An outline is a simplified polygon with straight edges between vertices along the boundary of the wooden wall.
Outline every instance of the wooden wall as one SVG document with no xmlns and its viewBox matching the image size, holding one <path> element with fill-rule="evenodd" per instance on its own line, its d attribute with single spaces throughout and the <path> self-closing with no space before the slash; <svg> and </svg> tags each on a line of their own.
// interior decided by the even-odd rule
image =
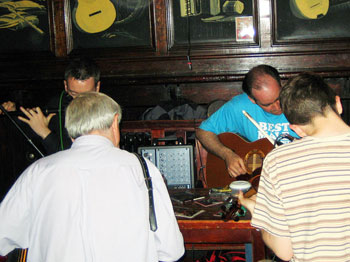
<svg viewBox="0 0 350 262">
<path fill-rule="evenodd" d="M 214 99 L 232 97 L 240 88 L 242 78 L 249 69 L 258 64 L 265 63 L 276 67 L 281 73 L 283 80 L 301 71 L 314 71 L 331 78 L 348 78 L 350 70 L 350 43 L 348 38 L 332 39 L 318 39 L 317 34 L 313 40 L 279 41 L 276 35 L 276 0 L 252 0 L 254 21 L 257 31 L 253 42 L 244 43 L 230 42 L 220 42 L 196 44 L 177 44 L 174 40 L 174 30 L 176 30 L 172 14 L 173 0 L 151 0 L 149 6 L 150 24 L 150 42 L 147 46 L 91 49 L 74 48 L 71 17 L 70 0 L 48 0 L 48 7 L 50 22 L 50 52 L 12 52 L 0 53 L 0 94 L 3 99 L 14 97 L 21 103 L 40 105 L 48 98 L 62 89 L 63 72 L 69 58 L 84 55 L 94 58 L 102 69 L 102 90 L 114 97 L 127 109 L 133 110 L 129 117 L 135 119 L 138 111 L 166 100 L 181 98 L 190 99 L 200 104 L 205 104 Z M 189 68 L 187 58 L 189 46 L 192 69 Z"/>
</svg>

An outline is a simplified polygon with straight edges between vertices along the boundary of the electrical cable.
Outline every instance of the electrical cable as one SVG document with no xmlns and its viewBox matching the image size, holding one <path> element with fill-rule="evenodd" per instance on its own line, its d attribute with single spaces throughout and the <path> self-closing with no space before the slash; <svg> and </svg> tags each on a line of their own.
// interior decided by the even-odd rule
<svg viewBox="0 0 350 262">
<path fill-rule="evenodd" d="M 59 130 L 60 144 L 61 150 L 64 150 L 63 139 L 63 134 L 62 117 L 62 102 L 63 96 L 65 92 L 65 91 L 64 89 L 61 93 L 59 101 L 59 106 L 58 110 L 59 118 Z"/>
<path fill-rule="evenodd" d="M 188 42 L 187 59 L 187 63 L 190 70 L 192 70 L 192 64 L 190 55 L 191 51 L 191 38 L 190 21 L 190 16 L 189 7 L 190 3 L 188 2 L 191 0 L 187 0 L 186 2 L 187 18 L 187 32 Z"/>
</svg>

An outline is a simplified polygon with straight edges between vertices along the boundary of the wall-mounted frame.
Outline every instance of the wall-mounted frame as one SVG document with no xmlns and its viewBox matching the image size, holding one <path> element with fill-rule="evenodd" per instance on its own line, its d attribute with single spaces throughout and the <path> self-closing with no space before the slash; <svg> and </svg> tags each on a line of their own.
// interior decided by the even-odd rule
<svg viewBox="0 0 350 262">
<path fill-rule="evenodd" d="M 350 10 L 350 0 L 282 0 L 272 0 L 272 18 L 273 30 L 272 35 L 274 44 L 296 43 L 315 42 L 338 42 L 343 40 L 345 41 L 350 39 L 350 18 L 349 14 Z"/>
<path fill-rule="evenodd" d="M 126 47 L 131 48 L 144 47 L 153 48 L 152 40 L 151 9 L 152 1 L 146 0 L 100 0 L 96 1 L 80 0 L 70 0 L 67 10 L 70 14 L 65 18 L 68 25 L 68 52 L 72 50 L 115 48 Z"/>
<path fill-rule="evenodd" d="M 12 0 L 8 1 L 0 1 L 0 53 L 21 53 L 46 52 L 51 51 L 50 44 L 50 21 L 51 13 L 49 9 L 51 0 L 29 0 L 23 1 Z"/>
<path fill-rule="evenodd" d="M 250 0 L 246 1 L 238 0 L 233 1 L 229 0 L 168 0 L 168 11 L 167 15 L 168 19 L 168 45 L 169 50 L 189 46 L 194 49 L 208 46 L 212 46 L 219 49 L 222 48 L 249 46 L 258 44 L 258 24 L 257 5 L 256 0 Z"/>
</svg>

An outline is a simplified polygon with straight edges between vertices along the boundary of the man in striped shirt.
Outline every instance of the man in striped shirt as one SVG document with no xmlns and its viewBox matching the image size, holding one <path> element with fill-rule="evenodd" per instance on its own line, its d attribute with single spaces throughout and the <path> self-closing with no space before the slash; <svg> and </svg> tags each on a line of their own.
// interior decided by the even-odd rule
<svg viewBox="0 0 350 262">
<path fill-rule="evenodd" d="M 290 123 L 290 127 L 302 138 L 289 144 L 282 145 L 269 153 L 265 159 L 257 196 L 250 199 L 244 198 L 242 193 L 238 194 L 240 201 L 252 214 L 252 225 L 260 229 L 265 242 L 282 260 L 322 262 L 350 261 L 350 128 L 340 117 L 342 110 L 340 99 L 326 83 L 318 75 L 303 73 L 287 81 L 280 94 L 280 100 L 283 112 Z"/>
</svg>

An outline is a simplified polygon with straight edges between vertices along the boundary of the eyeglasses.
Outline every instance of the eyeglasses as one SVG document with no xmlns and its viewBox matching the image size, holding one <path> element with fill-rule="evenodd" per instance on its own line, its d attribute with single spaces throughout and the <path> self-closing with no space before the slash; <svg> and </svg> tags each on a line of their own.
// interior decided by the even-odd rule
<svg viewBox="0 0 350 262">
<path fill-rule="evenodd" d="M 80 92 L 73 91 L 68 88 L 70 87 L 67 87 L 67 92 L 70 96 L 74 98 L 78 96 L 80 93 L 91 91 L 96 91 L 96 87 L 93 88 L 93 90 L 88 90 Z"/>
</svg>

